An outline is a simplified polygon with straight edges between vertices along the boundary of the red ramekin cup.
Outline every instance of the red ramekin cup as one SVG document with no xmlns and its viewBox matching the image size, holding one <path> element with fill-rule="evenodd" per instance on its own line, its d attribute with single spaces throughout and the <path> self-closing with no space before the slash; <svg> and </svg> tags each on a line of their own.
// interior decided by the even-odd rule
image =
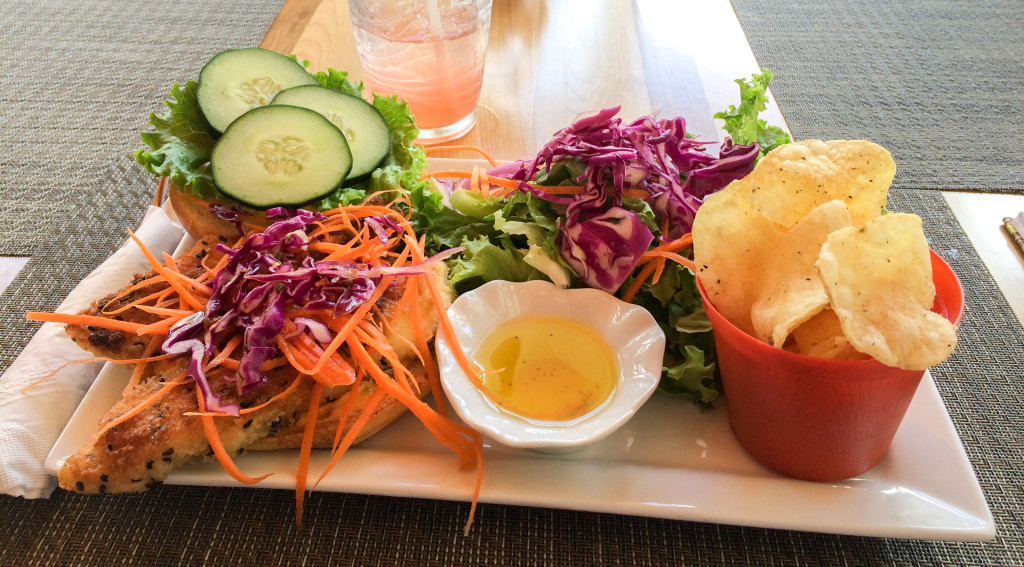
<svg viewBox="0 0 1024 567">
<path fill-rule="evenodd" d="M 885 455 L 925 372 L 888 367 L 874 359 L 855 361 L 819 359 L 775 348 L 748 335 L 724 318 L 710 302 L 702 286 L 697 283 L 712 325 L 731 428 L 745 450 L 764 465 L 787 476 L 810 481 L 838 481 L 856 476 L 873 468 Z M 957 325 L 963 313 L 964 297 L 961 285 L 952 269 L 935 253 L 931 252 L 933 280 L 937 290 L 933 310 Z"/>
</svg>

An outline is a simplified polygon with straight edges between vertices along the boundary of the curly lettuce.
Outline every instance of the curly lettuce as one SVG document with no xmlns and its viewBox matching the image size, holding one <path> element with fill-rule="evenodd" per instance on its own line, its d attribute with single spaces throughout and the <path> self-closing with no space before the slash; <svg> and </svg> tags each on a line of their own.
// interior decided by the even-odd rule
<svg viewBox="0 0 1024 567">
<path fill-rule="evenodd" d="M 142 132 L 141 137 L 146 147 L 138 149 L 134 154 L 135 160 L 153 175 L 169 178 L 174 185 L 204 200 L 225 199 L 214 184 L 210 164 L 210 157 L 216 140 L 214 132 L 202 115 L 197 99 L 198 83 L 190 79 L 183 87 L 176 83 L 170 89 L 170 98 L 165 101 L 168 110 L 159 114 L 155 112 L 150 114 L 151 131 Z M 424 150 L 413 143 L 420 133 L 406 103 L 394 96 L 375 95 L 372 104 L 384 117 L 391 131 L 391 151 L 383 164 L 366 179 L 342 185 L 314 206 L 321 210 L 361 203 L 369 194 L 411 188 L 425 171 L 427 164 Z M 364 84 L 350 82 L 347 72 L 328 69 L 312 74 L 322 86 L 347 94 L 362 96 Z"/>
<path fill-rule="evenodd" d="M 773 75 L 767 68 L 760 75 L 754 74 L 749 82 L 741 77 L 735 81 L 740 86 L 740 106 L 729 105 L 728 110 L 716 113 L 713 117 L 724 120 L 724 130 L 729 133 L 734 143 L 741 145 L 756 143 L 760 144 L 760 155 L 764 155 L 776 147 L 791 142 L 790 136 L 781 127 L 768 125 L 765 120 L 758 118 L 759 114 L 765 110 L 768 102 L 767 90 Z"/>
<path fill-rule="evenodd" d="M 134 154 L 135 159 L 148 171 L 158 176 L 169 178 L 174 185 L 180 188 L 187 188 L 198 197 L 208 200 L 216 196 L 218 192 L 213 180 L 210 164 L 210 156 L 215 142 L 209 125 L 199 110 L 197 97 L 198 83 L 190 79 L 182 88 L 176 82 L 170 89 L 171 98 L 165 101 L 168 110 L 162 114 L 150 113 L 150 121 L 154 130 L 141 133 L 142 140 L 149 147 L 138 149 Z"/>
</svg>

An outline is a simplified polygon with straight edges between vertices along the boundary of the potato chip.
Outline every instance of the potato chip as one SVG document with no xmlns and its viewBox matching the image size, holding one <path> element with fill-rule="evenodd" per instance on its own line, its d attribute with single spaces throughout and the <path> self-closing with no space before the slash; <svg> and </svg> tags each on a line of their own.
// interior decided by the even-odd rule
<svg viewBox="0 0 1024 567">
<path fill-rule="evenodd" d="M 885 206 L 888 188 L 895 176 L 896 166 L 891 154 L 884 148 L 872 142 L 861 140 L 847 140 L 833 141 L 808 140 L 782 145 L 765 155 L 743 182 L 749 184 L 754 204 L 761 214 L 786 227 L 791 227 L 816 207 L 831 200 L 842 200 L 848 207 L 853 226 L 859 227 L 881 214 Z"/>
<path fill-rule="evenodd" d="M 748 334 L 754 335 L 750 314 L 750 308 L 757 296 L 765 263 L 769 261 L 771 237 L 776 230 L 773 223 L 753 209 L 748 186 L 740 180 L 732 183 L 724 189 L 710 196 L 698 210 L 692 227 L 694 259 L 701 283 L 711 301 L 725 318 Z"/>
<path fill-rule="evenodd" d="M 826 308 L 792 330 L 791 339 L 787 344 L 787 349 L 800 354 L 820 358 L 843 360 L 860 360 L 870 358 L 866 354 L 858 352 L 844 335 L 839 318 L 831 308 Z"/>
<path fill-rule="evenodd" d="M 836 200 L 818 206 L 787 231 L 774 230 L 764 236 L 770 240 L 765 243 L 770 261 L 762 263 L 757 295 L 751 307 L 750 315 L 755 337 L 770 344 L 782 346 L 793 329 L 829 305 L 829 299 L 815 266 L 820 251 L 829 234 L 838 229 L 851 226 L 850 217 L 844 202 Z"/>
<path fill-rule="evenodd" d="M 828 305 L 828 297 L 814 267 L 820 249 L 829 233 L 851 224 L 845 205 L 840 200 L 823 204 L 788 231 L 782 230 L 772 222 L 754 211 L 746 186 L 735 182 L 708 200 L 698 211 L 693 228 L 695 261 L 703 285 L 711 300 L 726 318 L 749 334 L 772 344 L 782 345 L 791 329 Z"/>
<path fill-rule="evenodd" d="M 857 350 L 868 354 L 887 365 L 910 370 L 922 370 L 941 362 L 951 354 L 956 344 L 955 328 L 950 321 L 931 311 L 935 294 L 929 250 L 919 217 L 911 214 L 887 214 L 869 222 L 862 228 L 845 228 L 832 233 L 823 247 L 816 265 L 846 337 Z"/>
</svg>

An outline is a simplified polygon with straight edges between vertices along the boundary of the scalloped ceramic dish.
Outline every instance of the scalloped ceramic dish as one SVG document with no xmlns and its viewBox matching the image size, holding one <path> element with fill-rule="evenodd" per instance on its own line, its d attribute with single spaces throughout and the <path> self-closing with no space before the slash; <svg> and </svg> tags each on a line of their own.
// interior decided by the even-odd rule
<svg viewBox="0 0 1024 567">
<path fill-rule="evenodd" d="M 513 447 L 553 452 L 569 452 L 603 439 L 627 422 L 654 392 L 660 377 L 665 346 L 665 336 L 653 317 L 643 308 L 621 301 L 602 291 L 590 289 L 562 289 L 546 281 L 513 282 L 493 281 L 457 298 L 448 311 L 460 346 L 471 359 L 484 340 L 499 324 L 524 315 L 554 316 L 571 320 L 597 331 L 617 355 L 619 371 L 618 382 L 606 403 L 584 415 L 568 421 L 528 420 L 499 408 L 466 375 L 457 361 L 450 344 L 439 333 L 436 348 L 442 385 L 452 406 L 461 419 L 494 441 Z"/>
</svg>

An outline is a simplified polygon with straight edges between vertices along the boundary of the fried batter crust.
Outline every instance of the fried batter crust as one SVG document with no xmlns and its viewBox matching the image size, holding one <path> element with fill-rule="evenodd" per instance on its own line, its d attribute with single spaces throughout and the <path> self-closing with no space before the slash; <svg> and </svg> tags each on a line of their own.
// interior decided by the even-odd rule
<svg viewBox="0 0 1024 567">
<path fill-rule="evenodd" d="M 199 417 L 191 414 L 199 410 L 195 383 L 190 380 L 164 394 L 157 402 L 107 431 L 65 461 L 57 476 L 62 489 L 86 493 L 139 492 L 163 480 L 176 468 L 193 459 L 213 456 Z M 224 447 L 232 456 L 247 449 L 297 448 L 301 442 L 314 381 L 302 377 L 294 393 L 260 409 L 234 418 L 218 417 L 214 420 Z M 421 284 L 418 322 L 410 309 L 398 311 L 406 280 L 400 277 L 379 299 L 377 306 L 384 316 L 393 320 L 393 328 L 384 330 L 399 359 L 410 369 L 423 397 L 430 391 L 425 370 L 410 343 L 415 344 L 415 323 L 422 325 L 420 332 L 430 342 L 440 319 L 425 283 Z M 332 448 L 339 417 L 352 392 L 356 395 L 346 428 L 361 414 L 374 387 L 370 378 L 357 392 L 347 385 L 324 390 L 314 442 L 316 448 Z M 143 378 L 100 420 L 101 427 L 143 403 L 161 387 L 187 370 L 188 354 L 149 364 Z M 69 324 L 66 331 L 81 347 L 96 354 L 117 359 L 141 358 L 146 344 L 133 334 Z M 247 395 L 238 396 L 234 384 L 215 372 L 208 378 L 223 401 L 241 404 L 243 408 L 254 408 L 288 387 L 298 374 L 289 367 L 269 372 L 267 384 Z M 124 289 L 96 302 L 84 313 L 150 324 L 157 317 L 133 308 L 116 315 L 108 314 L 136 298 L 159 291 L 167 284 L 152 284 L 130 294 Z M 368 438 L 406 411 L 405 405 L 386 395 L 358 439 Z M 204 270 L 200 262 L 205 255 L 220 254 L 213 249 L 217 239 L 206 237 L 176 262 L 181 273 L 194 277 Z M 452 297 L 444 264 L 437 261 L 430 269 L 443 295 L 442 303 L 447 307 Z M 132 286 L 154 273 L 137 275 Z"/>
<path fill-rule="evenodd" d="M 148 338 L 127 332 L 76 324 L 66 326 L 66 333 L 79 347 L 96 355 L 121 360 L 140 358 L 144 352 Z M 148 324 L 158 321 L 160 317 L 135 308 L 120 310 L 137 300 L 167 289 L 169 284 L 162 280 L 131 291 L 130 288 L 156 275 L 154 270 L 145 273 L 136 274 L 129 286 L 96 301 L 80 314 L 107 318 L 142 324 Z M 205 271 L 202 263 L 207 256 L 206 265 L 214 265 L 223 255 L 214 245 L 227 242 L 212 236 L 201 239 L 189 250 L 175 260 L 181 274 L 195 279 Z"/>
<path fill-rule="evenodd" d="M 189 381 L 167 392 L 154 403 L 136 415 L 108 429 L 90 444 L 68 458 L 59 470 L 58 479 L 61 488 L 84 493 L 105 493 L 138 492 L 164 480 L 172 470 L 194 458 L 212 455 L 199 415 L 191 415 L 199 411 L 195 382 Z M 283 397 L 267 406 L 235 418 L 215 417 L 215 423 L 225 449 L 234 456 L 256 439 L 273 436 L 277 429 L 292 422 L 307 406 L 314 381 L 299 377 L 300 381 L 294 394 Z M 102 427 L 144 402 L 167 382 L 187 371 L 187 358 L 177 357 L 149 365 L 152 370 L 99 421 Z M 286 388 L 297 378 L 297 373 L 289 367 L 268 372 L 266 385 L 249 394 L 238 396 L 233 385 L 219 372 L 210 377 L 211 385 L 224 401 L 238 403 L 244 408 L 258 406 Z"/>
</svg>

